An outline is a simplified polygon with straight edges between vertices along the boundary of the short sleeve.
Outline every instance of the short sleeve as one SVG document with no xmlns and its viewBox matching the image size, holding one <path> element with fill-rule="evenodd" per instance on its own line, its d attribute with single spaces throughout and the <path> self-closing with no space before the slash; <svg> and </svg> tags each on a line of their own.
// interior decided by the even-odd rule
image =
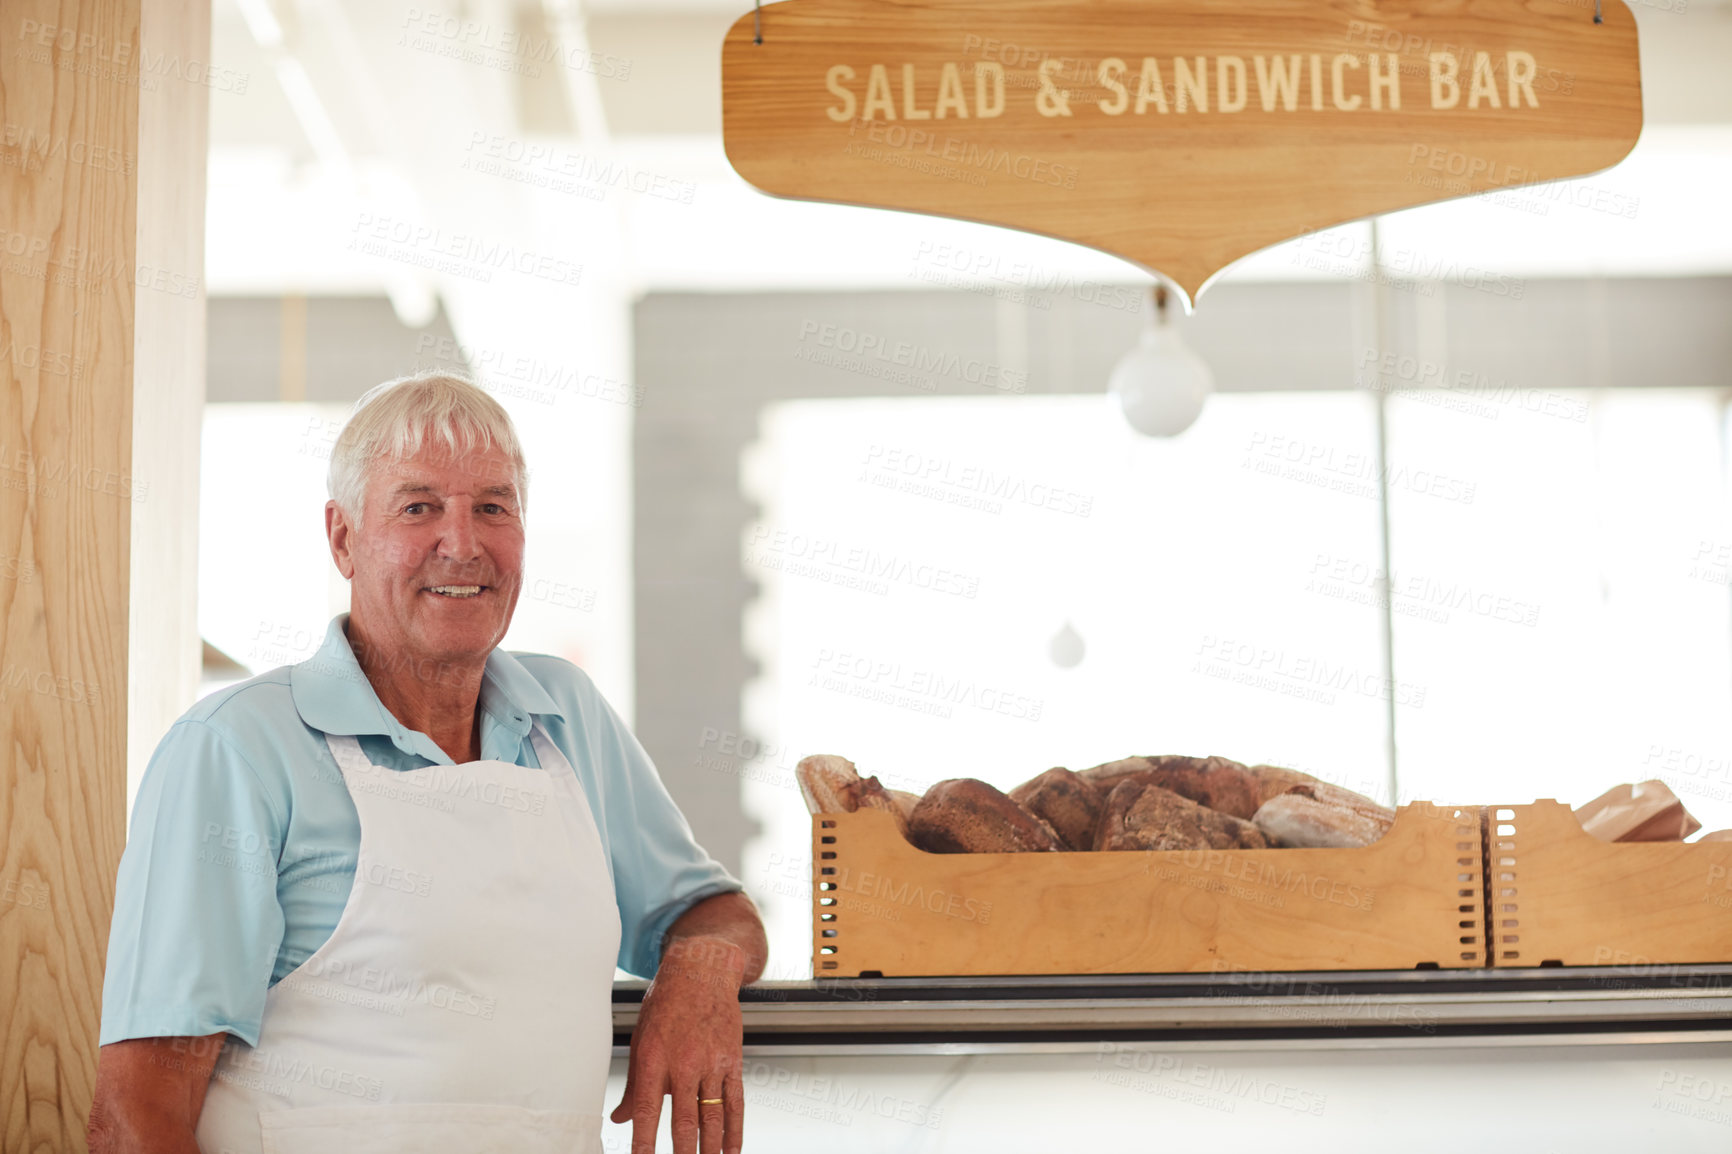
<svg viewBox="0 0 1732 1154">
<path fill-rule="evenodd" d="M 616 896 L 622 924 L 619 967 L 642 977 L 651 977 L 658 967 L 663 937 L 673 922 L 695 903 L 716 894 L 741 891 L 744 887 L 698 844 L 685 817 L 670 796 L 645 749 L 591 683 L 584 687 L 593 709 L 584 711 L 592 724 L 589 736 L 598 766 L 605 772 L 601 819 L 613 866 Z"/>
<path fill-rule="evenodd" d="M 103 994 L 100 1044 L 138 1037 L 199 1036 L 227 1031 L 255 1045 L 271 975 L 284 930 L 284 917 L 277 895 L 277 868 L 285 833 L 285 819 L 253 768 L 230 742 L 203 721 L 184 720 L 176 724 L 157 747 L 142 779 L 118 875 Z"/>
</svg>

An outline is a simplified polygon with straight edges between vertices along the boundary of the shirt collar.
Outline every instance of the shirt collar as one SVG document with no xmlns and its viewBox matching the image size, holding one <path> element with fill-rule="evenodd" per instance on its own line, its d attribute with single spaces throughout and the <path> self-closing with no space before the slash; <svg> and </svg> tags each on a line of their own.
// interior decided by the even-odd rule
<svg viewBox="0 0 1732 1154">
<path fill-rule="evenodd" d="M 375 734 L 388 736 L 400 749 L 440 762 L 450 761 L 426 735 L 407 728 L 384 707 L 358 663 L 344 631 L 350 615 L 343 612 L 332 619 L 320 649 L 310 658 L 291 667 L 290 681 L 293 700 L 304 723 L 321 732 L 355 736 Z M 521 738 L 532 728 L 532 715 L 551 714 L 564 718 L 564 713 L 522 663 L 504 650 L 495 648 L 487 658 L 479 700 L 483 716 L 483 748 L 490 744 L 486 730 L 497 724 Z"/>
</svg>

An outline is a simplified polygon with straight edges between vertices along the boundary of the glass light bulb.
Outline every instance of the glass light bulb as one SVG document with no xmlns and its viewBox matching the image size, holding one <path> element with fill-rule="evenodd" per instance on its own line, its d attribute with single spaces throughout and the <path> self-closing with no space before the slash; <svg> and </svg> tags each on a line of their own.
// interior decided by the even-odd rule
<svg viewBox="0 0 1732 1154">
<path fill-rule="evenodd" d="M 1212 375 L 1206 363 L 1185 345 L 1175 328 L 1164 323 L 1145 329 L 1137 345 L 1116 363 L 1109 380 L 1109 392 L 1116 397 L 1127 421 L 1138 432 L 1148 436 L 1165 437 L 1180 435 L 1196 421 L 1212 388 Z"/>
<path fill-rule="evenodd" d="M 1049 644 L 1049 655 L 1054 664 L 1065 669 L 1073 668 L 1082 661 L 1086 648 L 1083 638 L 1070 622 L 1066 621 L 1062 627 L 1052 638 Z"/>
<path fill-rule="evenodd" d="M 416 277 L 396 277 L 386 285 L 386 291 L 394 312 L 400 323 L 412 329 L 424 328 L 437 317 L 440 300 L 430 284 Z"/>
</svg>

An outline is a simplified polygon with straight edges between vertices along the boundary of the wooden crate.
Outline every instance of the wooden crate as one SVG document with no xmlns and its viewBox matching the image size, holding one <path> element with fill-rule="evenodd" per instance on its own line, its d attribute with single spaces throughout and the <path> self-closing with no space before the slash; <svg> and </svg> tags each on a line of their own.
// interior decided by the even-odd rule
<svg viewBox="0 0 1732 1154">
<path fill-rule="evenodd" d="M 1548 799 L 1528 805 L 1489 808 L 1490 881 L 1488 919 L 1495 932 L 1490 962 L 1493 966 L 1694 964 L 1732 961 L 1732 843 L 1608 843 L 1585 833 L 1569 807 Z"/>
<path fill-rule="evenodd" d="M 814 816 L 814 973 L 820 977 L 1204 972 L 1222 970 L 1285 971 L 1483 967 L 1481 916 L 1484 901 L 1481 811 L 1417 803 L 1401 808 L 1388 835 L 1365 848 L 1099 853 L 929 854 L 907 843 L 888 814 L 874 811 Z"/>
</svg>

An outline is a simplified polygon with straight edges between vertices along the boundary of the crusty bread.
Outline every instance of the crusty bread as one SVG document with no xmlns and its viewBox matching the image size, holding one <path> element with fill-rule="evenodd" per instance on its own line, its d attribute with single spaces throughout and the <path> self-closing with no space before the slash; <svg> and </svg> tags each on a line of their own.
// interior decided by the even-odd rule
<svg viewBox="0 0 1732 1154">
<path fill-rule="evenodd" d="M 1298 771 L 1265 765 L 1253 767 L 1248 771 L 1258 785 L 1259 805 L 1301 786 L 1301 792 L 1320 801 L 1351 809 L 1374 821 L 1382 823 L 1385 828 L 1393 821 L 1394 811 L 1366 796 Z"/>
<path fill-rule="evenodd" d="M 1269 765 L 1250 766 L 1248 772 L 1255 782 L 1258 790 L 1258 804 L 1260 805 L 1298 785 L 1313 786 L 1323 784 L 1319 779 L 1300 771 Z"/>
<path fill-rule="evenodd" d="M 857 810 L 876 809 L 891 814 L 902 836 L 908 840 L 910 832 L 907 815 L 891 791 L 885 789 L 874 775 L 861 779 L 855 788 L 856 806 Z"/>
<path fill-rule="evenodd" d="M 1244 765 L 1223 757 L 1211 756 L 1206 758 L 1184 757 L 1165 757 L 1149 775 L 1151 782 L 1209 808 L 1246 821 L 1250 820 L 1261 803 L 1256 781 Z"/>
<path fill-rule="evenodd" d="M 1664 781 L 1656 779 L 1643 782 L 1620 784 L 1575 810 L 1575 815 L 1584 832 L 1605 841 L 1632 842 L 1682 841 L 1703 827 Z"/>
<path fill-rule="evenodd" d="M 1094 849 L 1102 851 L 1267 848 L 1267 839 L 1253 824 L 1203 806 L 1176 793 L 1134 776 L 1119 783 L 1110 795 L 1097 831 Z"/>
<path fill-rule="evenodd" d="M 1263 833 L 1279 846 L 1299 848 L 1346 848 L 1367 846 L 1381 838 L 1393 822 L 1393 816 L 1366 812 L 1316 795 L 1312 786 L 1297 786 L 1287 792 L 1272 798 L 1256 811 L 1254 822 Z"/>
<path fill-rule="evenodd" d="M 1080 776 L 1099 787 L 1103 794 L 1109 794 L 1123 781 L 1134 779 L 1172 791 L 1203 805 L 1243 820 L 1249 820 L 1262 801 L 1258 779 L 1242 764 L 1220 756 L 1198 757 L 1182 755 L 1147 755 L 1122 759 L 1081 771 Z"/>
<path fill-rule="evenodd" d="M 885 789 L 875 776 L 861 778 L 854 763 L 838 755 L 810 755 L 797 763 L 795 776 L 804 800 L 812 814 L 856 812 L 861 809 L 876 809 L 890 813 L 905 838 L 909 836 L 908 819 L 915 800 L 910 794 Z"/>
<path fill-rule="evenodd" d="M 1079 776 L 1098 787 L 1104 795 L 1109 795 L 1123 779 L 1152 771 L 1163 758 L 1144 756 L 1133 756 L 1106 763 L 1079 771 Z"/>
<path fill-rule="evenodd" d="M 805 757 L 797 763 L 795 775 L 803 798 L 812 814 L 854 812 L 858 807 L 859 776 L 854 763 L 840 756 L 819 754 Z"/>
<path fill-rule="evenodd" d="M 920 800 L 920 795 L 906 791 L 891 789 L 886 789 L 885 793 L 895 802 L 897 807 L 901 812 L 905 821 L 911 817 L 914 808 Z"/>
<path fill-rule="evenodd" d="M 1008 796 L 1016 803 L 1052 827 L 1068 851 L 1092 850 L 1096 828 L 1105 806 L 1105 794 L 1092 783 L 1068 769 L 1055 767 L 1013 789 Z"/>
<path fill-rule="evenodd" d="M 933 785 L 916 806 L 910 819 L 910 838 L 918 847 L 934 853 L 1057 851 L 1063 843 L 1048 823 L 1023 809 L 1003 793 L 985 782 L 973 779 L 950 779 Z"/>
</svg>

